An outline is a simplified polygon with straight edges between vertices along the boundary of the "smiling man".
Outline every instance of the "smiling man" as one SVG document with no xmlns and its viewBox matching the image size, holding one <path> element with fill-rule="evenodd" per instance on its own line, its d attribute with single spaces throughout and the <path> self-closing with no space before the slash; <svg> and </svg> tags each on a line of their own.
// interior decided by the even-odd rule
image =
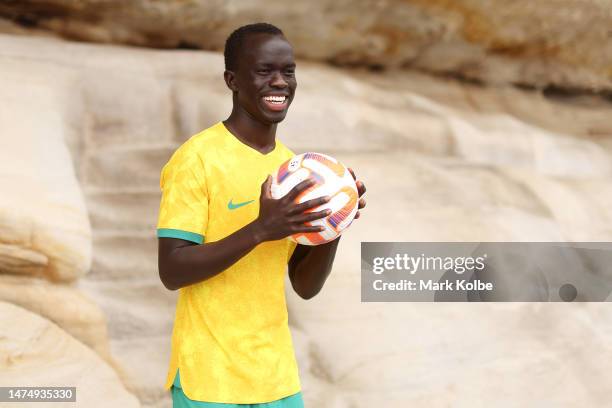
<svg viewBox="0 0 612 408">
<path fill-rule="evenodd" d="M 279 28 L 262 23 L 244 26 L 232 33 L 226 42 L 224 79 L 232 94 L 233 108 L 229 118 L 193 136 L 177 149 L 162 171 L 161 180 L 162 195 L 158 225 L 160 278 L 168 289 L 179 290 L 166 388 L 171 388 L 174 407 L 237 407 L 295 408 L 303 406 L 298 370 L 289 329 L 284 289 L 284 277 L 288 267 L 292 287 L 302 298 L 310 299 L 320 291 L 331 269 L 339 239 L 316 247 L 297 246 L 286 237 L 299 232 L 312 232 L 321 230 L 306 223 L 328 215 L 326 211 L 304 212 L 328 201 L 328 196 L 297 204 L 293 200 L 314 183 L 311 179 L 301 182 L 284 198 L 272 199 L 270 174 L 294 154 L 276 138 L 277 124 L 285 118 L 297 86 L 292 48 Z M 363 183 L 356 181 L 360 196 L 366 191 Z M 362 198 L 358 208 L 366 205 Z"/>
</svg>

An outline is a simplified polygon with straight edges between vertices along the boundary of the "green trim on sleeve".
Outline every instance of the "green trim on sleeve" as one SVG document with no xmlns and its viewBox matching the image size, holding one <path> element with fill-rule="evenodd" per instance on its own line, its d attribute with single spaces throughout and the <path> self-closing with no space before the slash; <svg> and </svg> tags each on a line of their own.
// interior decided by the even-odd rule
<svg viewBox="0 0 612 408">
<path fill-rule="evenodd" d="M 158 228 L 157 231 L 157 237 L 160 238 L 164 237 L 169 238 L 175 238 L 179 239 L 186 240 L 200 244 L 204 243 L 204 236 L 196 233 L 175 229 Z"/>
</svg>

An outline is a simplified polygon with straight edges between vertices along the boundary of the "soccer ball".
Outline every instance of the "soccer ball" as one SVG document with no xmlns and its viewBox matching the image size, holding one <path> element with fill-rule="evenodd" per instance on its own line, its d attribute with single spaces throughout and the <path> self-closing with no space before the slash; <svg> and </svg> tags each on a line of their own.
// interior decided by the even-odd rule
<svg viewBox="0 0 612 408">
<path fill-rule="evenodd" d="M 305 245 L 317 245 L 332 241 L 340 235 L 352 222 L 357 212 L 359 199 L 355 181 L 347 168 L 334 158 L 320 153 L 310 152 L 296 155 L 281 165 L 274 177 L 271 189 L 272 198 L 278 199 L 284 196 L 296 185 L 309 178 L 313 178 L 317 182 L 300 194 L 296 199 L 296 203 L 301 203 L 308 200 L 324 196 L 330 196 L 331 200 L 323 205 L 309 209 L 307 212 L 315 212 L 328 209 L 332 211 L 329 216 L 305 223 L 306 225 L 323 226 L 324 230 L 319 232 L 295 234 L 289 237 L 295 242 Z"/>
</svg>

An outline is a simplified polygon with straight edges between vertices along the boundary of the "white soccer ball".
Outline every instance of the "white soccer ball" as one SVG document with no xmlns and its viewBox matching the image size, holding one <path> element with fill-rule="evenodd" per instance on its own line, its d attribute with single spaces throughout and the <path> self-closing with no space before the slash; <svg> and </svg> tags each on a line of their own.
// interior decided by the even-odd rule
<svg viewBox="0 0 612 408">
<path fill-rule="evenodd" d="M 332 213 L 326 217 L 306 223 L 306 225 L 323 226 L 324 230 L 320 232 L 308 233 L 300 233 L 290 236 L 293 241 L 305 245 L 319 245 L 336 239 L 352 222 L 357 212 L 359 199 L 355 181 L 347 168 L 334 158 L 324 154 L 311 152 L 294 156 L 282 165 L 274 176 L 271 191 L 272 197 L 278 199 L 286 195 L 291 189 L 304 180 L 312 178 L 317 182 L 300 194 L 296 200 L 296 204 L 323 196 L 330 196 L 331 200 L 326 204 L 312 208 L 307 212 L 315 212 L 330 209 Z"/>
</svg>

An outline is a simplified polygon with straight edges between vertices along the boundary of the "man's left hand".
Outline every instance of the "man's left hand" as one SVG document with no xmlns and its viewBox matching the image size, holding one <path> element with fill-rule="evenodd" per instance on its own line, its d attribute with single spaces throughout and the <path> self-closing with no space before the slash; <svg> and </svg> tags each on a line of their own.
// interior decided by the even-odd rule
<svg viewBox="0 0 612 408">
<path fill-rule="evenodd" d="M 359 210 L 363 209 L 366 205 L 366 200 L 362 197 L 366 191 L 366 188 L 364 183 L 356 178 L 356 176 L 354 172 L 351 168 L 348 168 L 348 169 L 355 181 L 359 197 L 358 210 L 354 218 L 354 219 L 358 219 L 360 216 L 360 212 Z"/>
</svg>

